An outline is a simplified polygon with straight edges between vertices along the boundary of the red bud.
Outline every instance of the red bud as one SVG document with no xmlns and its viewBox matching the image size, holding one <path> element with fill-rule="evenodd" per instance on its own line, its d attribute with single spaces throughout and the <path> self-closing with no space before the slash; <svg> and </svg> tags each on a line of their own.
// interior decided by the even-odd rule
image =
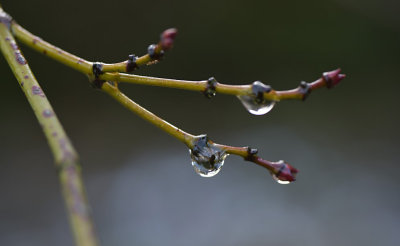
<svg viewBox="0 0 400 246">
<path fill-rule="evenodd" d="M 279 183 L 283 184 L 287 184 L 296 180 L 296 175 L 298 172 L 298 170 L 282 160 L 277 162 L 271 162 L 263 159 L 257 156 L 252 157 L 254 158 L 248 159 L 251 161 L 255 162 L 255 163 L 268 169 L 271 173 L 275 180 Z"/>
<path fill-rule="evenodd" d="M 165 30 L 161 35 L 160 39 L 160 43 L 163 50 L 168 50 L 172 48 L 173 46 L 174 40 L 176 36 L 177 32 L 177 29 L 175 28 L 172 28 Z"/>
<path fill-rule="evenodd" d="M 291 182 L 296 180 L 296 175 L 298 172 L 298 170 L 282 160 L 281 161 L 275 162 L 271 162 L 271 166 L 274 168 L 271 171 L 275 179 L 277 179 L 278 183 L 280 181 L 287 182 Z"/>
<path fill-rule="evenodd" d="M 323 73 L 323 77 L 326 83 L 328 88 L 331 88 L 337 85 L 340 81 L 346 77 L 346 75 L 344 74 L 340 74 L 341 70 L 339 67 L 338 69 L 328 72 Z"/>
</svg>

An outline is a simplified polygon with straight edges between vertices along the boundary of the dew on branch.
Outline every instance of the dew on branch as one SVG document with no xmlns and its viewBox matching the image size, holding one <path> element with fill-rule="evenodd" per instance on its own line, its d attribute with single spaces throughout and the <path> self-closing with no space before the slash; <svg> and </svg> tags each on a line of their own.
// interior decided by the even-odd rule
<svg viewBox="0 0 400 246">
<path fill-rule="evenodd" d="M 252 85 L 252 91 L 250 94 L 246 95 L 242 95 L 238 96 L 239 99 L 248 112 L 255 115 L 263 115 L 271 111 L 275 105 L 275 101 L 272 101 L 264 98 L 264 93 L 268 93 L 272 90 L 270 86 L 266 85 L 259 81 L 255 81 Z"/>
<path fill-rule="evenodd" d="M 191 154 L 192 164 L 197 174 L 203 177 L 211 177 L 217 174 L 221 169 L 224 164 L 225 158 L 229 155 L 225 151 L 218 147 L 211 141 L 210 141 L 206 135 L 201 135 L 196 138 L 193 148 L 189 150 L 190 154 Z"/>
</svg>

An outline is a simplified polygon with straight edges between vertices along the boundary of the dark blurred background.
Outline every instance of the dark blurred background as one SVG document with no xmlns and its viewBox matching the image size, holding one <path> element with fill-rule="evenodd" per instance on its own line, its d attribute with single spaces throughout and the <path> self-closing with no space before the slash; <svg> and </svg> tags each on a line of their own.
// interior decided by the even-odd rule
<svg viewBox="0 0 400 246">
<path fill-rule="evenodd" d="M 125 109 L 105 94 L 91 88 L 86 77 L 25 47 L 23 52 L 80 155 L 87 189 L 99 235 L 103 245 L 125 246 L 132 245 L 399 245 L 400 209 L 398 166 L 399 133 L 400 3 L 394 0 L 258 1 L 103 1 L 33 1 L 1 0 L 4 9 L 29 31 L 68 51 L 93 61 L 114 62 L 125 60 L 130 53 L 145 54 L 148 44 L 157 42 L 160 32 L 173 26 L 180 30 L 175 46 L 160 64 L 140 69 L 138 74 L 172 78 L 199 80 L 214 76 L 221 82 L 233 84 L 247 84 L 259 79 L 279 90 L 297 87 L 301 80 L 312 81 L 326 71 L 341 67 L 348 77 L 336 89 L 313 92 L 306 102 L 282 101 L 266 116 L 254 116 L 247 113 L 236 98 L 224 94 L 207 101 L 200 93 L 135 85 L 123 85 L 123 90 L 138 103 L 174 124 L 193 134 L 207 133 L 216 142 L 232 145 L 257 147 L 262 156 L 271 160 L 286 160 L 300 170 L 297 181 L 289 185 L 278 185 L 264 169 L 234 156 L 228 157 L 221 173 L 212 178 L 200 178 L 192 169 L 188 152 L 184 145 Z M 72 238 L 50 150 L 31 109 L 4 59 L 0 58 L 1 91 L 0 102 L 0 245 L 73 245 Z"/>
</svg>

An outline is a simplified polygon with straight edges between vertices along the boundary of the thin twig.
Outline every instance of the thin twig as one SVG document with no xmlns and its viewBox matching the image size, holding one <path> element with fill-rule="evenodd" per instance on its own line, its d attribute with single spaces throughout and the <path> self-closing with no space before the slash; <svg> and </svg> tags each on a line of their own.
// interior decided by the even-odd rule
<svg viewBox="0 0 400 246">
<path fill-rule="evenodd" d="M 142 107 L 138 104 L 122 93 L 118 88 L 118 87 L 111 82 L 105 82 L 101 87 L 101 89 L 112 97 L 124 106 L 130 110 L 161 129 L 184 143 L 190 148 L 191 148 L 193 144 L 193 140 L 195 136 L 188 133 L 176 127 L 164 120 Z"/>
<path fill-rule="evenodd" d="M 134 68 L 157 61 L 161 58 L 163 51 L 171 48 L 173 39 L 176 34 L 176 29 L 168 29 L 162 33 L 159 43 L 154 46 L 152 56 L 151 52 L 138 58 L 134 55 L 130 55 L 128 60 L 120 63 L 110 64 L 90 62 L 69 53 L 45 41 L 29 32 L 13 21 L 11 28 L 15 36 L 22 42 L 31 48 L 89 76 L 93 73 L 93 64 L 98 65 L 98 79 L 102 80 L 165 87 L 203 92 L 206 96 L 211 97 L 218 93 L 238 96 L 247 95 L 254 93 L 253 84 L 245 85 L 233 85 L 218 83 L 215 79 L 211 78 L 207 80 L 194 81 L 159 78 L 122 73 L 123 72 L 131 72 Z M 302 82 L 297 88 L 290 90 L 278 91 L 271 88 L 258 91 L 263 99 L 273 101 L 278 101 L 292 99 L 303 100 L 314 90 L 324 87 L 332 88 L 341 81 L 346 75 L 340 73 L 340 69 L 332 71 L 324 73 L 323 76 L 311 83 Z M 166 40 L 170 40 L 169 45 L 162 45 Z"/>
<path fill-rule="evenodd" d="M 81 175 L 78 156 L 43 91 L 34 76 L 13 37 L 9 30 L 9 25 L 12 18 L 5 14 L 0 7 L 0 48 L 9 65 L 18 81 L 20 86 L 29 102 L 44 132 L 50 146 L 55 160 L 55 165 L 59 172 L 59 176 L 64 198 L 69 215 L 71 226 L 78 246 L 94 246 L 98 245 L 98 241 L 94 229 Z"/>
<path fill-rule="evenodd" d="M 248 96 L 257 103 L 274 102 L 289 99 L 299 99 L 303 100 L 314 90 L 323 87 L 331 88 L 340 82 L 346 76 L 340 73 L 340 69 L 329 72 L 323 74 L 322 77 L 311 83 L 301 82 L 298 88 L 284 91 L 279 91 L 273 90 L 270 86 L 265 85 L 258 81 L 248 85 L 230 85 L 219 83 L 212 77 L 207 80 L 197 81 L 193 81 L 169 79 L 149 77 L 123 73 L 124 72 L 131 72 L 140 66 L 145 65 L 152 64 L 160 60 L 166 50 L 171 49 L 176 33 L 176 29 L 169 29 L 163 32 L 157 45 L 150 45 L 148 49 L 148 54 L 138 57 L 134 55 L 130 55 L 127 61 L 113 64 L 108 64 L 97 62 L 90 62 L 62 50 L 46 42 L 27 31 L 15 22 L 10 26 L 14 34 L 18 39 L 31 48 L 89 76 L 90 81 L 94 87 L 103 90 L 127 108 L 140 116 L 186 144 L 191 150 L 195 147 L 197 140 L 202 136 L 195 136 L 185 132 L 160 118 L 134 102 L 122 93 L 118 88 L 118 83 L 122 82 L 176 88 L 203 92 L 205 96 L 210 97 L 215 96 L 216 93 L 228 94 L 238 96 Z M 281 181 L 289 182 L 294 180 L 297 170 L 292 167 L 283 161 L 275 162 L 266 161 L 256 155 L 257 150 L 245 147 L 234 147 L 225 145 L 215 144 L 210 140 L 206 140 L 215 147 L 227 153 L 241 156 L 246 160 L 251 161 L 268 169 L 275 177 Z"/>
</svg>

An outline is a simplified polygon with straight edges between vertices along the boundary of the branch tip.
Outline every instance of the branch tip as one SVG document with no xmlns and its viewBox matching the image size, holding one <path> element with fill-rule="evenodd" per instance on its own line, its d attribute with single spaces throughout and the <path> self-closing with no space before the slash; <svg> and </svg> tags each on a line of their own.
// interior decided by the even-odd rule
<svg viewBox="0 0 400 246">
<path fill-rule="evenodd" d="M 280 183 L 287 183 L 295 181 L 298 170 L 289 164 L 282 160 L 281 160 L 277 162 L 271 162 L 263 159 L 257 156 L 253 160 L 255 163 L 268 169 L 273 177 Z"/>
<path fill-rule="evenodd" d="M 173 47 L 174 41 L 178 31 L 176 28 L 169 28 L 162 33 L 160 37 L 160 43 L 162 50 L 166 50 L 165 51 L 169 50 Z"/>
<path fill-rule="evenodd" d="M 338 84 L 339 84 L 339 82 L 345 78 L 346 78 L 346 75 L 344 74 L 340 74 L 341 70 L 339 67 L 338 69 L 328 72 L 323 73 L 323 76 L 322 76 L 326 84 L 327 88 L 332 88 Z"/>
</svg>

